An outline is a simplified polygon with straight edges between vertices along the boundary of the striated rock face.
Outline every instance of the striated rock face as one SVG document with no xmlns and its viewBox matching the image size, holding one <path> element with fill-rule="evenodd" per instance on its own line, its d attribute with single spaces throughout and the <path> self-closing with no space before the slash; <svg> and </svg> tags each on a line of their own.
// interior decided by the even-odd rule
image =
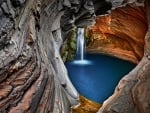
<svg viewBox="0 0 150 113">
<path fill-rule="evenodd" d="M 56 113 L 62 112 L 63 113 L 67 113 L 71 112 L 70 107 L 75 104 L 77 104 L 78 94 L 68 78 L 67 72 L 59 53 L 59 49 L 62 42 L 61 32 L 60 27 L 60 19 L 63 13 L 63 9 L 58 9 L 58 4 L 63 4 L 56 0 L 1 0 L 0 3 L 0 113 L 7 113 L 5 112 L 14 113 L 28 113 L 26 112 L 35 113 L 43 113 L 47 112 Z"/>
<path fill-rule="evenodd" d="M 140 61 L 143 55 L 144 47 L 144 39 L 147 29 L 147 22 L 145 13 L 143 7 L 139 7 L 134 4 L 130 4 L 122 7 L 120 7 L 114 10 L 108 15 L 100 16 L 96 18 L 96 23 L 94 26 L 87 29 L 87 34 L 91 39 L 90 45 L 87 48 L 88 51 L 93 52 L 99 52 L 107 54 L 114 56 L 137 63 Z"/>
</svg>

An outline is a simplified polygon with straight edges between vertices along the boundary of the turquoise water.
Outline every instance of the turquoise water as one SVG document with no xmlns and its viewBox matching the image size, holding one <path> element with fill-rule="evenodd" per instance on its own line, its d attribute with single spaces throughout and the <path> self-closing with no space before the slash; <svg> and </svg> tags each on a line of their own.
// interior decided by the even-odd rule
<svg viewBox="0 0 150 113">
<path fill-rule="evenodd" d="M 86 56 L 86 60 L 87 58 L 89 62 L 86 61 L 86 63 L 82 64 L 78 62 L 68 62 L 64 64 L 66 65 L 69 75 L 69 77 L 75 87 L 80 94 L 91 100 L 99 103 L 103 103 L 103 101 L 107 99 L 113 93 L 115 88 L 119 81 L 122 77 L 130 72 L 135 66 L 135 64 L 129 62 L 116 58 L 104 55 L 98 54 L 87 54 Z"/>
</svg>

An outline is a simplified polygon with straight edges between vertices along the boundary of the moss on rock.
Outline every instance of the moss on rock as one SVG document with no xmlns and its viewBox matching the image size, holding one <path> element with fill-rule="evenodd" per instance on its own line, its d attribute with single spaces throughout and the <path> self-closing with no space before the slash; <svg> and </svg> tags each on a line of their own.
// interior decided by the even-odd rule
<svg viewBox="0 0 150 113">
<path fill-rule="evenodd" d="M 71 30 L 69 33 L 68 33 L 65 41 L 62 47 L 61 51 L 61 55 L 64 62 L 68 61 L 72 61 L 75 57 L 76 51 L 76 41 L 77 43 L 76 38 L 76 29 Z"/>
<path fill-rule="evenodd" d="M 67 34 L 66 39 L 64 42 L 64 43 L 61 50 L 61 55 L 64 62 L 69 61 L 71 61 L 75 58 L 77 45 L 77 29 L 74 29 L 72 30 Z M 88 32 L 86 28 L 85 30 L 84 36 L 85 38 L 85 43 L 87 47 L 92 41 L 91 34 L 91 33 Z"/>
</svg>

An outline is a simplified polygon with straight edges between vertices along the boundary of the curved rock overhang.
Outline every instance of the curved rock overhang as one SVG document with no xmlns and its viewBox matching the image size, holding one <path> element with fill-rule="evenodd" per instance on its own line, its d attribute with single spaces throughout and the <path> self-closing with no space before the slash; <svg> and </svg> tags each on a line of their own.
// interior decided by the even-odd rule
<svg viewBox="0 0 150 113">
<path fill-rule="evenodd" d="M 102 53 L 110 55 L 126 60 L 130 61 L 137 64 L 140 61 L 144 54 L 144 44 L 145 44 L 144 40 L 147 30 L 147 22 L 146 15 L 144 9 L 145 8 L 141 6 L 137 6 L 135 5 L 137 4 L 133 3 L 112 10 L 110 14 L 96 17 L 96 23 L 94 26 L 86 28 L 86 33 L 91 39 L 90 43 L 87 48 L 87 51 L 90 52 L 95 52 Z"/>
</svg>

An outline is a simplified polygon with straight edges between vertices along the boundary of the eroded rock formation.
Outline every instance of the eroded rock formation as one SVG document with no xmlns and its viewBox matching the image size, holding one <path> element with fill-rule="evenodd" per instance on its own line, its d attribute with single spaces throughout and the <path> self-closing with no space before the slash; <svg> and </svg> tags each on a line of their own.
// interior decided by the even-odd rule
<svg viewBox="0 0 150 113">
<path fill-rule="evenodd" d="M 61 112 L 66 113 L 70 112 L 70 107 L 77 103 L 78 95 L 67 76 L 67 72 L 59 53 L 59 49 L 62 42 L 61 32 L 60 27 L 60 18 L 63 13 L 62 9 L 59 9 L 58 4 L 63 4 L 56 0 L 1 0 L 0 3 L 0 112 L 3 113 L 9 112 L 10 113 L 24 113 L 31 112 L 29 113 L 41 112 L 39 113 L 50 112 L 57 113 Z"/>
<path fill-rule="evenodd" d="M 105 101 L 103 106 L 99 111 L 98 113 L 149 113 L 150 111 L 150 90 L 150 75 L 149 77 L 150 71 L 150 48 L 149 50 L 150 44 L 150 5 L 150 1 L 148 0 L 146 0 L 145 3 L 145 10 L 147 18 L 148 25 L 148 29 L 145 38 L 144 55 L 142 59 L 134 70 L 133 70 L 120 81 L 114 93 L 109 99 Z"/>
<path fill-rule="evenodd" d="M 108 15 L 100 16 L 96 18 L 96 24 L 93 26 L 87 29 L 87 33 L 91 39 L 90 45 L 87 47 L 88 51 L 93 52 L 97 52 L 104 53 L 109 55 L 116 56 L 119 58 L 120 58 L 131 61 L 135 63 L 138 63 L 141 59 L 143 55 L 144 47 L 144 39 L 147 29 L 147 22 L 145 13 L 143 7 L 139 6 L 139 7 L 134 4 L 130 4 L 125 6 L 117 8 L 114 10 Z"/>
<path fill-rule="evenodd" d="M 116 0 L 108 1 L 102 0 L 98 6 L 97 4 L 99 0 L 76 0 L 0 0 L 0 113 L 25 113 L 29 112 L 34 113 L 42 113 L 46 112 L 53 113 L 70 113 L 71 111 L 70 107 L 78 103 L 78 94 L 68 78 L 67 72 L 59 53 L 59 50 L 67 31 L 78 26 L 86 26 L 92 24 L 95 14 L 102 14 L 112 7 L 116 7 L 124 3 L 130 2 L 129 0 L 115 1 Z M 149 97 L 149 82 L 150 48 L 150 41 L 150 5 L 149 0 L 146 0 L 145 9 L 137 8 L 137 14 L 139 18 L 140 25 L 136 28 L 139 29 L 139 26 L 144 26 L 146 22 L 144 17 L 146 15 L 148 23 L 148 29 L 145 40 L 145 49 L 144 56 L 138 66 L 127 76 L 121 80 L 113 96 L 105 102 L 99 112 L 102 113 L 149 113 L 150 98 Z M 141 37 L 143 36 L 146 28 L 145 28 L 140 35 L 140 40 L 138 40 L 136 38 L 132 33 L 128 36 L 132 39 L 138 44 L 141 42 L 140 48 L 141 50 L 144 43 Z M 133 48 L 138 54 L 133 61 L 139 60 L 141 52 L 138 47 Z M 114 31 L 112 28 L 109 32 L 118 33 L 119 27 L 114 27 Z M 140 0 L 136 5 L 142 4 Z M 131 0 L 131 2 L 136 2 L 136 0 Z M 105 10 L 104 5 L 108 6 Z M 145 20 L 142 23 L 140 19 Z M 114 14 L 114 22 L 116 22 Z M 99 11 L 103 9 L 103 12 Z M 146 14 L 142 13 L 146 11 Z"/>
<path fill-rule="evenodd" d="M 78 103 L 78 94 L 76 90 L 73 86 L 68 77 L 66 69 L 62 60 L 60 56 L 59 50 L 61 46 L 63 39 L 62 35 L 65 35 L 65 32 L 77 26 L 81 25 L 81 21 L 83 26 L 93 24 L 94 20 L 94 9 L 93 2 L 90 0 L 39 0 L 1 0 L 0 3 L 0 112 L 20 113 L 29 112 L 33 113 L 38 112 L 42 113 L 47 112 L 57 113 L 61 112 L 63 113 L 67 113 L 71 112 L 71 106 Z"/>
</svg>

